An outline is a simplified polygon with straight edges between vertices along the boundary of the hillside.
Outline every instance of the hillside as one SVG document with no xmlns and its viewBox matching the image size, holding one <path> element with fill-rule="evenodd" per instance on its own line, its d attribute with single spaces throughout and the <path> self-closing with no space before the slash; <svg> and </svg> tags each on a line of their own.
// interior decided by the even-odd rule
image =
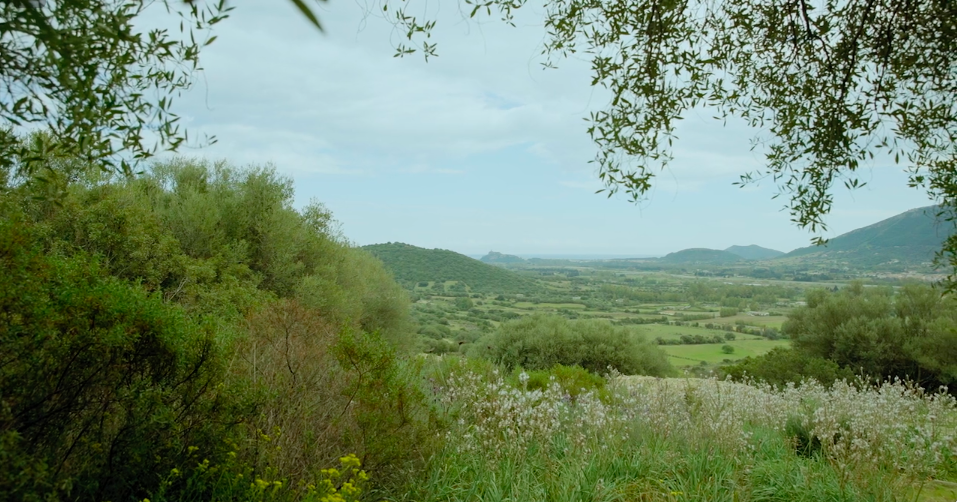
<svg viewBox="0 0 957 502">
<path fill-rule="evenodd" d="M 510 264 L 525 263 L 527 260 L 518 256 L 505 254 L 497 252 L 491 251 L 480 259 L 480 261 L 491 264 Z"/>
<path fill-rule="evenodd" d="M 694 263 L 707 264 L 723 264 L 739 262 L 745 260 L 742 257 L 726 251 L 703 248 L 690 248 L 669 254 L 659 259 L 659 262 L 671 264 L 690 264 Z"/>
<path fill-rule="evenodd" d="M 784 252 L 766 248 L 754 244 L 746 246 L 742 246 L 734 245 L 724 250 L 748 260 L 764 260 L 773 259 L 785 255 Z"/>
<path fill-rule="evenodd" d="M 536 281 L 523 275 L 494 266 L 452 251 L 439 249 L 427 249 L 401 243 L 387 243 L 364 246 L 363 248 L 379 258 L 394 275 L 396 280 L 405 287 L 412 288 L 416 283 L 428 281 L 458 281 L 464 283 L 474 292 L 499 293 L 504 294 L 529 292 L 538 288 Z"/>
<path fill-rule="evenodd" d="M 935 216 L 935 205 L 910 210 L 879 222 L 841 235 L 831 239 L 826 246 L 811 246 L 797 249 L 787 254 L 785 258 L 799 257 L 807 259 L 822 258 L 870 266 L 897 261 L 907 263 L 919 263 L 931 261 L 945 238 L 949 235 L 946 224 L 938 226 Z"/>
</svg>

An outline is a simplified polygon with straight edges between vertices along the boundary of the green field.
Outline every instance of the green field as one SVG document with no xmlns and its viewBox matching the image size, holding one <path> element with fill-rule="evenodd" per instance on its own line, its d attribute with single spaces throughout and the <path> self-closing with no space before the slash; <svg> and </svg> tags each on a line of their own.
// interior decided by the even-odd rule
<svg viewBox="0 0 957 502">
<path fill-rule="evenodd" d="M 685 326 L 679 326 L 659 324 L 645 324 L 637 327 L 636 330 L 640 333 L 644 334 L 648 340 L 653 340 L 660 337 L 665 340 L 675 340 L 679 339 L 681 335 L 701 335 L 711 337 L 716 335 L 724 338 L 726 331 L 714 329 L 709 329 L 701 327 Z M 749 339 L 763 340 L 764 338 L 754 335 L 739 333 L 735 333 L 735 340 L 751 340 Z"/>
<path fill-rule="evenodd" d="M 669 356 L 669 360 L 674 366 L 678 367 L 698 365 L 704 362 L 711 364 L 720 363 L 726 359 L 733 361 L 750 356 L 758 356 L 766 353 L 776 347 L 787 347 L 791 342 L 787 340 L 777 340 L 752 339 L 748 340 L 737 340 L 726 343 L 735 349 L 734 353 L 728 354 L 722 352 L 721 347 L 725 344 L 674 345 L 660 346 Z"/>
</svg>

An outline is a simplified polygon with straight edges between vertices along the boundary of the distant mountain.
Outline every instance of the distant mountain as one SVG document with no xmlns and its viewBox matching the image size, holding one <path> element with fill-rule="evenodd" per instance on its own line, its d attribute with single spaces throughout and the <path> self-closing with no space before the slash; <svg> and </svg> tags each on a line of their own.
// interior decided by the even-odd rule
<svg viewBox="0 0 957 502">
<path fill-rule="evenodd" d="M 874 265 L 895 261 L 910 263 L 929 262 L 951 231 L 947 224 L 936 225 L 936 205 L 910 210 L 879 222 L 841 235 L 830 240 L 826 246 L 813 246 L 796 249 L 787 254 L 784 258 L 794 257 L 832 259 L 863 265 Z"/>
<path fill-rule="evenodd" d="M 505 254 L 497 252 L 491 251 L 480 259 L 480 261 L 491 264 L 505 264 L 526 263 L 525 259 L 518 256 Z"/>
<path fill-rule="evenodd" d="M 439 249 L 427 249 L 401 243 L 388 243 L 363 246 L 363 248 L 379 258 L 393 274 L 398 282 L 409 288 L 414 287 L 416 283 L 430 281 L 458 281 L 464 283 L 474 292 L 509 294 L 533 291 L 539 287 L 534 279 L 500 268 L 452 251 Z"/>
<path fill-rule="evenodd" d="M 755 245 L 743 246 L 734 245 L 724 250 L 748 260 L 766 260 L 776 258 L 785 255 L 785 253 L 777 250 L 770 249 Z"/>
<path fill-rule="evenodd" d="M 691 248 L 671 253 L 657 260 L 662 263 L 675 264 L 690 264 L 694 263 L 703 264 L 728 264 L 745 260 L 741 256 L 726 251 L 702 248 Z"/>
</svg>

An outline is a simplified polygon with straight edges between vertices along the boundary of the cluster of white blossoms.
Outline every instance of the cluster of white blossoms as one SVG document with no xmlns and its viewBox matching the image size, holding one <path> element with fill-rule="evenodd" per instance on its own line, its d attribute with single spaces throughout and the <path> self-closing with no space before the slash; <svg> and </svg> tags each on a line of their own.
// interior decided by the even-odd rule
<svg viewBox="0 0 957 502">
<path fill-rule="evenodd" d="M 463 451 L 480 451 L 486 458 L 520 458 L 531 445 L 563 444 L 565 449 L 587 454 L 610 441 L 623 440 L 634 430 L 666 437 L 676 436 L 692 444 L 745 454 L 753 448 L 750 431 L 758 427 L 786 432 L 787 423 L 796 423 L 815 441 L 822 456 L 842 468 L 891 468 L 916 477 L 932 476 L 956 450 L 957 401 L 946 393 L 931 394 L 901 381 L 888 381 L 879 386 L 839 382 L 828 388 L 814 381 L 777 389 L 764 384 L 692 379 L 663 379 L 612 375 L 605 398 L 585 391 L 573 398 L 554 381 L 545 390 L 526 390 L 527 376 L 517 389 L 496 372 L 487 377 L 464 371 L 452 373 L 442 399 L 455 411 L 461 426 L 449 436 L 453 447 Z"/>
<path fill-rule="evenodd" d="M 520 458 L 531 444 L 542 444 L 560 438 L 568 443 L 568 447 L 586 451 L 607 432 L 623 427 L 624 415 L 615 412 L 614 407 L 601 401 L 594 393 L 584 392 L 572 398 L 558 383 L 552 381 L 546 389 L 526 390 L 525 385 L 529 378 L 524 374 L 519 376 L 520 388 L 513 387 L 496 371 L 488 378 L 470 372 L 454 373 L 449 377 L 443 397 L 445 404 L 457 414 L 460 428 L 449 436 L 456 448 L 465 451 L 482 450 L 489 459 L 504 456 Z"/>
<path fill-rule="evenodd" d="M 918 387 L 896 380 L 876 386 L 861 383 L 838 382 L 828 388 L 812 380 L 778 389 L 759 383 L 735 383 L 710 379 L 704 380 L 621 377 L 614 380 L 620 396 L 619 407 L 631 412 L 635 420 L 642 421 L 665 434 L 679 432 L 694 438 L 740 448 L 749 448 L 749 430 L 758 427 L 785 431 L 788 421 L 795 421 L 815 440 L 826 457 L 844 467 L 891 467 L 917 477 L 933 475 L 950 454 L 957 451 L 957 401 L 948 393 L 927 393 Z"/>
</svg>

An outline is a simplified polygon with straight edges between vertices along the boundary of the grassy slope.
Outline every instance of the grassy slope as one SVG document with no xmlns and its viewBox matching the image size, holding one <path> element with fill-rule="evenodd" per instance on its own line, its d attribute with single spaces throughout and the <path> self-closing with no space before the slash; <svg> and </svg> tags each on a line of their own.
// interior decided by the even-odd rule
<svg viewBox="0 0 957 502">
<path fill-rule="evenodd" d="M 910 262 L 922 262 L 931 260 L 934 254 L 948 234 L 944 225 L 938 227 L 934 215 L 934 207 L 930 206 L 911 210 L 868 226 L 841 235 L 830 240 L 825 247 L 811 246 L 797 249 L 787 254 L 785 258 L 814 256 L 829 257 L 839 257 L 844 259 L 862 261 L 866 263 L 879 263 L 895 259 Z"/>
<path fill-rule="evenodd" d="M 783 255 L 786 253 L 776 250 L 770 249 L 755 245 L 743 246 L 734 245 L 724 250 L 726 251 L 739 256 L 745 259 L 752 260 L 763 260 L 772 259 Z"/>
<path fill-rule="evenodd" d="M 726 342 L 735 349 L 734 353 L 726 354 L 721 350 L 722 344 L 680 345 L 669 345 L 661 346 L 669 356 L 669 361 L 675 366 L 689 366 L 698 364 L 702 361 L 709 363 L 718 363 L 726 359 L 735 360 L 750 356 L 758 356 L 766 353 L 776 347 L 787 346 L 791 343 L 786 340 L 767 340 L 763 339 L 737 340 Z"/>
</svg>

